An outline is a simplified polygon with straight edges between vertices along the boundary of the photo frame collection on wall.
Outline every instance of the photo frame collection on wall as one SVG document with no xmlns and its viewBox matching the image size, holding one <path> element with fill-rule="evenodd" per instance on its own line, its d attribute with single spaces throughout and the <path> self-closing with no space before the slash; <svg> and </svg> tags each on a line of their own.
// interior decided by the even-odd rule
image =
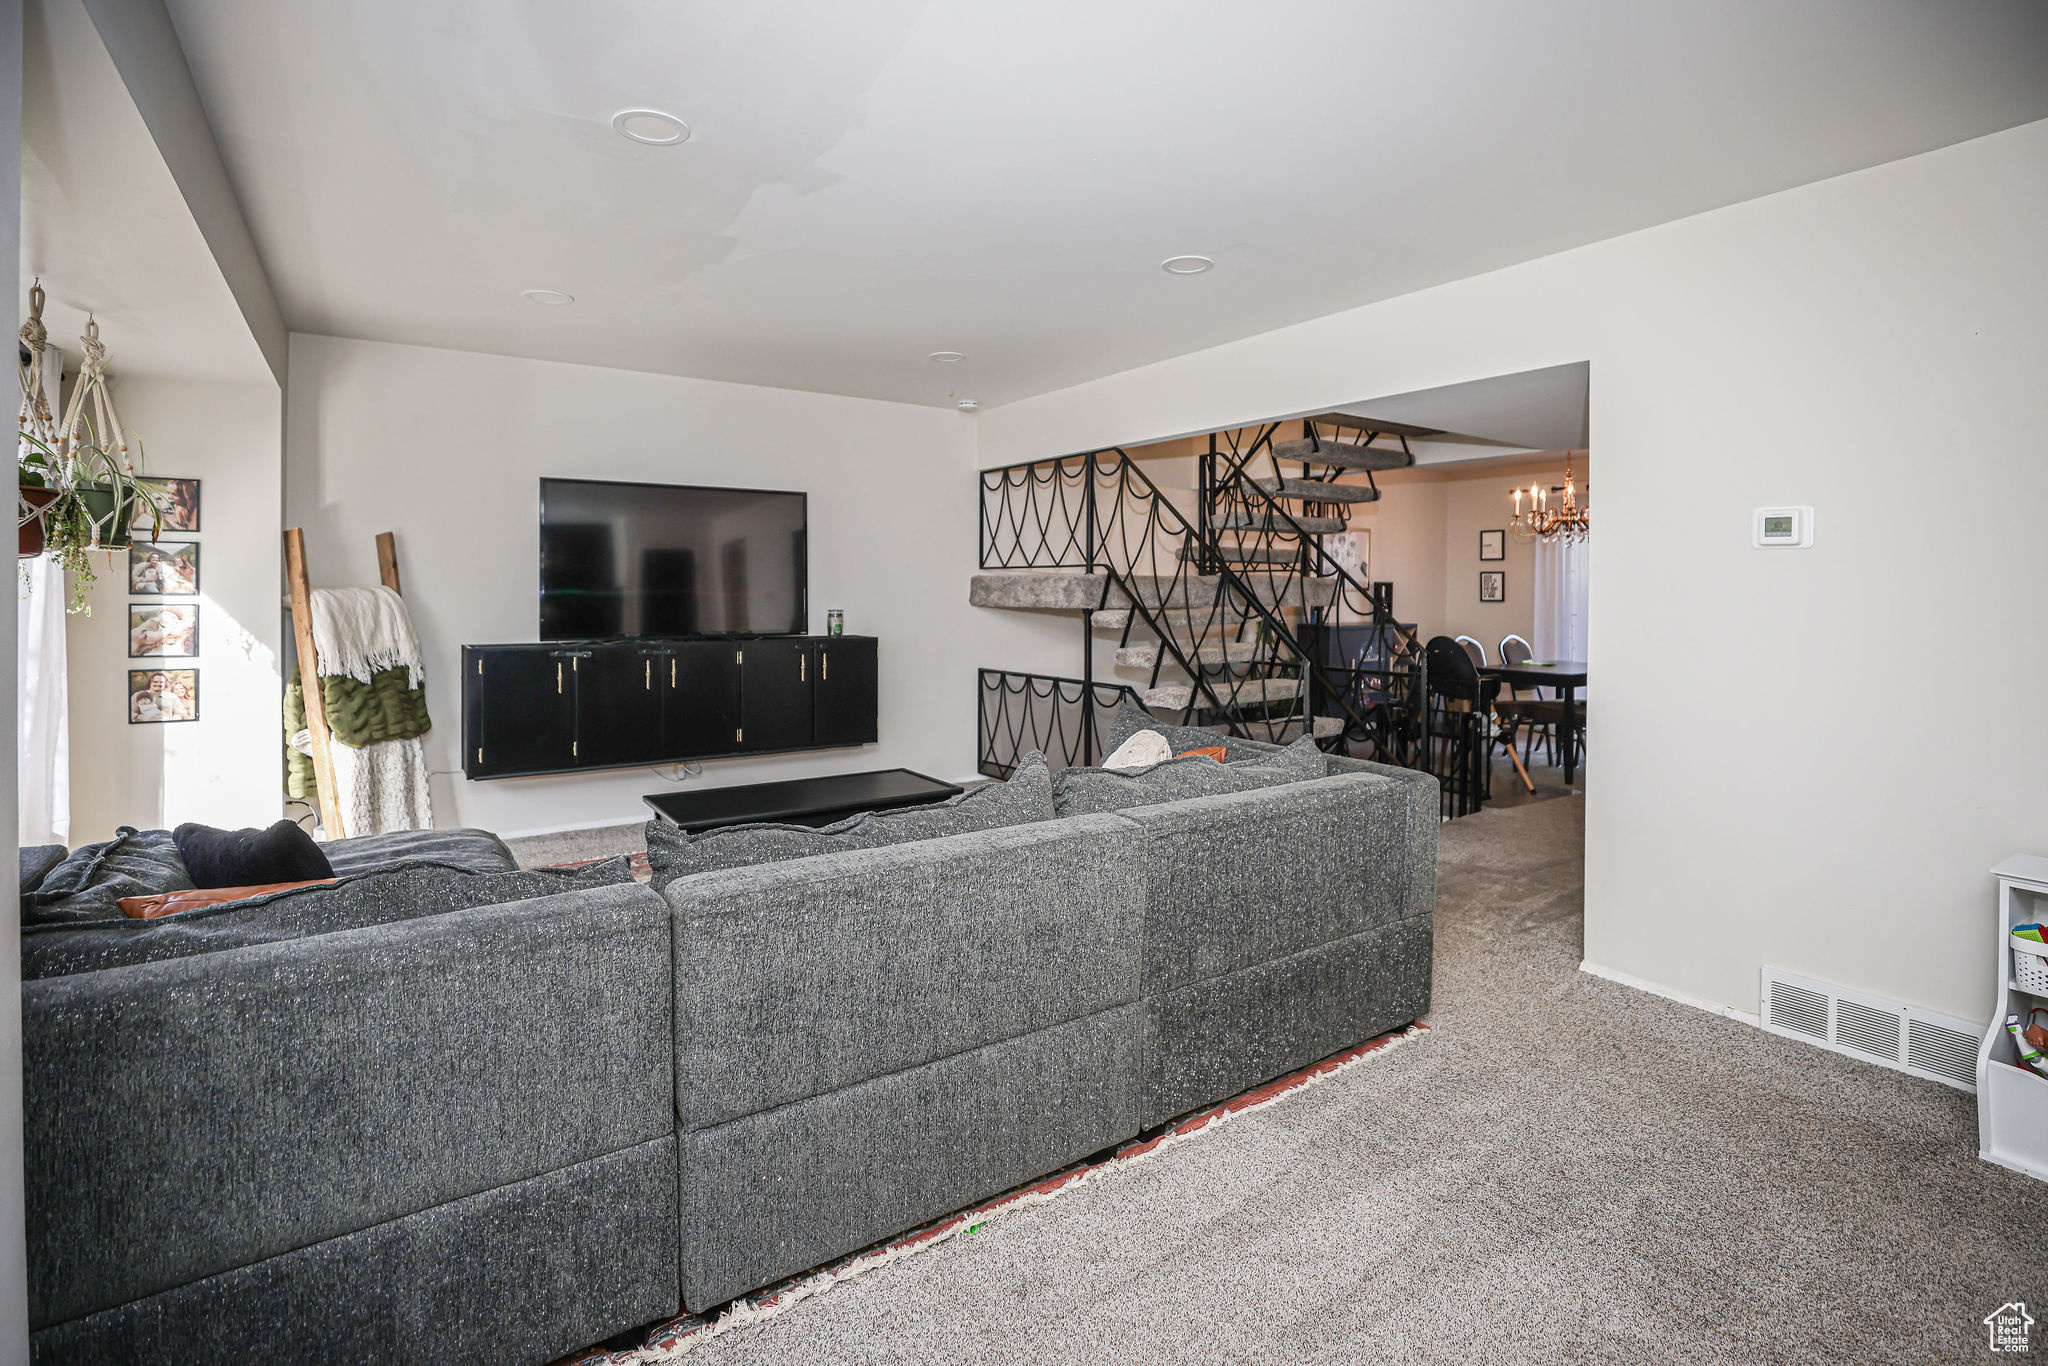
<svg viewBox="0 0 2048 1366">
<path fill-rule="evenodd" d="M 148 601 L 130 601 L 127 622 L 129 660 L 179 660 L 175 666 L 127 670 L 127 718 L 129 724 L 165 724 L 200 720 L 200 678 L 197 663 L 201 634 L 201 543 L 182 538 L 201 529 L 201 481 L 195 478 L 144 476 L 137 480 L 157 496 L 164 515 L 158 541 L 137 539 L 129 546 L 127 570 L 130 596 Z"/>
</svg>

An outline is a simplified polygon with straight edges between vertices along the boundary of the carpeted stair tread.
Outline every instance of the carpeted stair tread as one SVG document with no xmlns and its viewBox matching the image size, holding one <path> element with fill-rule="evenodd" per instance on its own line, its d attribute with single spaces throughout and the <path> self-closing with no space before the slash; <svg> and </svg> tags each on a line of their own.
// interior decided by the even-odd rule
<svg viewBox="0 0 2048 1366">
<path fill-rule="evenodd" d="M 1298 697 L 1302 690 L 1301 681 L 1292 677 L 1245 681 L 1233 689 L 1223 682 L 1211 684 L 1217 698 L 1226 708 L 1251 707 Z M 1144 706 L 1178 711 L 1194 705 L 1207 709 L 1212 705 L 1207 696 L 1198 697 L 1192 684 L 1168 684 L 1140 691 L 1140 701 Z"/>
<path fill-rule="evenodd" d="M 1348 526 L 1341 518 L 1291 515 L 1291 524 L 1271 512 L 1253 510 L 1240 506 L 1232 506 L 1224 511 L 1212 524 L 1221 529 L 1248 529 L 1273 532 L 1283 535 L 1294 535 L 1296 526 L 1304 535 L 1341 534 Z"/>
<path fill-rule="evenodd" d="M 1298 539 L 1293 545 L 1250 545 L 1240 542 L 1219 542 L 1215 548 L 1217 557 L 1226 563 L 1281 564 L 1294 564 L 1302 556 Z M 1183 560 L 1199 560 L 1199 553 L 1192 545 L 1182 549 Z"/>
<path fill-rule="evenodd" d="M 1197 662 L 1204 666 L 1222 667 L 1229 664 L 1258 662 L 1269 657 L 1270 649 L 1256 640 L 1224 642 L 1205 642 L 1196 649 Z M 1118 667 L 1150 670 L 1160 658 L 1163 646 L 1156 641 L 1125 645 L 1116 652 L 1115 661 Z M 1168 665 L 1178 664 L 1169 651 L 1166 656 Z M 1191 648 L 1184 643 L 1177 642 L 1184 654 Z"/>
<path fill-rule="evenodd" d="M 1339 484 L 1293 478 L 1262 478 L 1249 481 L 1269 496 L 1325 503 L 1367 503 L 1379 501 L 1380 492 L 1377 488 L 1364 485 Z"/>
<path fill-rule="evenodd" d="M 1273 444 L 1271 452 L 1278 459 L 1301 461 L 1354 470 L 1380 471 L 1408 467 L 1414 463 L 1409 452 L 1396 448 L 1370 447 L 1325 439 L 1317 443 L 1302 439 Z"/>
<path fill-rule="evenodd" d="M 1001 571 L 974 574 L 970 584 L 970 604 L 977 607 L 1053 610 L 1123 609 L 1131 606 L 1130 597 L 1105 575 L 1062 569 L 1058 571 Z M 1154 608 L 1198 608 L 1213 604 L 1222 588 L 1222 577 L 1190 574 L 1177 576 L 1134 576 L 1127 583 L 1143 602 Z M 1267 606 L 1325 606 L 1335 599 L 1336 580 L 1328 577 L 1307 579 L 1261 574 L 1244 579 L 1250 594 Z"/>
</svg>

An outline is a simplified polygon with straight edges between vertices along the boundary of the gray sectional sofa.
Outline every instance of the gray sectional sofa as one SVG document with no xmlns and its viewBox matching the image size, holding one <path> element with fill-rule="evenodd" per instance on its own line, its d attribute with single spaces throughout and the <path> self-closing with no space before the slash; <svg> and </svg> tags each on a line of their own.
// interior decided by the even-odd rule
<svg viewBox="0 0 2048 1366">
<path fill-rule="evenodd" d="M 624 1329 L 711 1306 L 978 1201 L 1420 1016 L 1428 1008 L 1438 795 L 1429 776 L 1333 757 L 1309 780 L 677 877 L 660 890 L 614 880 L 549 895 L 293 936 L 77 971 L 59 954 L 24 985 L 32 1329 L 38 1362 L 546 1362 Z"/>
</svg>

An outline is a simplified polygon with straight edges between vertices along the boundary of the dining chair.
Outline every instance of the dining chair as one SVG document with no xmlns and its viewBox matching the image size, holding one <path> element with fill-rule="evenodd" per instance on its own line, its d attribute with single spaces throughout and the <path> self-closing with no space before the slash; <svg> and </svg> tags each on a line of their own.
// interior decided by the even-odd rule
<svg viewBox="0 0 2048 1366">
<path fill-rule="evenodd" d="M 1545 698 L 1540 687 L 1532 686 L 1526 698 L 1512 682 L 1504 682 L 1509 696 L 1497 704 L 1496 711 L 1512 730 L 1524 729 L 1524 762 L 1533 757 L 1534 742 L 1540 735 L 1545 745 L 1547 759 L 1555 763 L 1556 727 L 1563 715 L 1561 700 Z M 1533 650 L 1526 639 L 1512 633 L 1503 637 L 1499 644 L 1499 654 L 1503 665 L 1523 664 L 1533 658 Z"/>
<path fill-rule="evenodd" d="M 1479 809 L 1490 796 L 1490 750 L 1497 742 L 1505 747 L 1527 790 L 1535 791 L 1521 762 L 1513 752 L 1513 731 L 1496 729 L 1495 706 L 1501 684 L 1498 680 L 1482 677 L 1472 657 L 1477 641 L 1438 636 L 1428 642 L 1425 651 L 1430 698 L 1432 747 L 1430 770 L 1440 779 L 1445 816 L 1460 816 Z"/>
<path fill-rule="evenodd" d="M 1489 665 L 1483 644 L 1469 635 L 1455 636 L 1456 643 L 1461 646 L 1475 668 L 1484 668 Z"/>
</svg>

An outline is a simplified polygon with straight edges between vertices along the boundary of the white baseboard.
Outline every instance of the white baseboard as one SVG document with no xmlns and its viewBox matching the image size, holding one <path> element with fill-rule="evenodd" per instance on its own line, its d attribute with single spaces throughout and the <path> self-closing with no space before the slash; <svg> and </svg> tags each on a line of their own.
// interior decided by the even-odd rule
<svg viewBox="0 0 2048 1366">
<path fill-rule="evenodd" d="M 1695 1008 L 1761 1028 L 1761 1017 L 1758 1013 L 1746 1012 L 1724 1005 L 1683 994 L 1658 984 L 1584 960 L 1579 966 L 1579 970 L 1594 976 Z"/>
</svg>

